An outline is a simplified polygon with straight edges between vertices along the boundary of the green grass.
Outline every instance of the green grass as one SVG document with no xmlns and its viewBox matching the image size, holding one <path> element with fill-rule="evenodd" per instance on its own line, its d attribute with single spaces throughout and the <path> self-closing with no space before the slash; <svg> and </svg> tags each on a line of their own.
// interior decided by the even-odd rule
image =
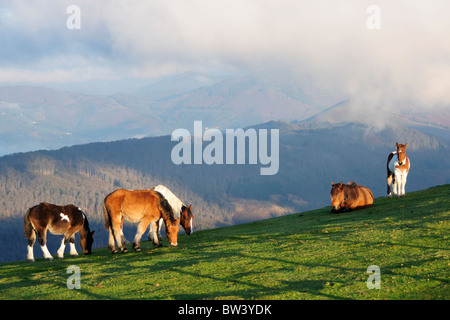
<svg viewBox="0 0 450 320">
<path fill-rule="evenodd" d="M 230 227 L 195 232 L 191 236 L 181 235 L 178 248 L 154 248 L 148 240 L 142 243 L 142 252 L 112 255 L 106 248 L 94 250 L 92 255 L 72 258 L 67 254 L 65 259 L 50 261 L 39 259 L 34 263 L 23 261 L 0 264 L 0 299 L 449 299 L 449 239 L 450 184 L 408 194 L 403 198 L 377 198 L 372 208 L 336 215 L 330 213 L 328 208 Z M 66 272 L 69 265 L 77 265 L 81 270 L 81 289 L 68 290 L 66 283 L 69 276 Z M 368 289 L 366 283 L 369 276 L 366 271 L 371 264 L 381 268 L 381 289 Z"/>
</svg>

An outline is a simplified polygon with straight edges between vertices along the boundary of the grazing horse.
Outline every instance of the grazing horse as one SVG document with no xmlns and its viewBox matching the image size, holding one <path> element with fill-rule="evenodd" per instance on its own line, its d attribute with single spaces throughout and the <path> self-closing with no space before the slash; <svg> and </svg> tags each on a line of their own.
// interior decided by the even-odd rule
<svg viewBox="0 0 450 320">
<path fill-rule="evenodd" d="M 332 188 L 330 193 L 331 197 L 331 212 L 336 213 L 348 211 L 370 207 L 373 203 L 373 195 L 370 189 L 360 185 L 358 185 L 354 182 L 348 182 L 347 184 L 339 183 L 335 184 L 331 181 Z"/>
<path fill-rule="evenodd" d="M 163 195 L 168 202 L 172 208 L 175 218 L 180 218 L 180 224 L 184 229 L 187 235 L 193 234 L 193 222 L 192 205 L 187 206 L 166 187 L 162 185 L 158 185 L 152 189 L 157 191 Z M 158 222 L 151 222 L 150 227 L 148 238 L 155 243 L 159 243 L 158 247 L 161 246 L 161 240 L 162 238 L 160 233 L 163 221 L 161 218 Z M 155 229 L 158 239 L 153 239 L 153 235 L 155 234 Z"/>
<path fill-rule="evenodd" d="M 64 235 L 61 245 L 57 252 L 58 258 L 63 258 L 65 246 L 70 242 L 70 254 L 73 256 L 78 256 L 75 246 L 75 233 L 80 232 L 80 246 L 85 254 L 90 254 L 92 248 L 94 231 L 90 231 L 88 220 L 85 214 L 77 207 L 71 204 L 64 206 L 60 206 L 43 202 L 29 209 L 25 215 L 24 220 L 24 228 L 25 236 L 28 240 L 28 251 L 27 260 L 34 261 L 33 247 L 37 235 L 45 258 L 51 260 L 53 259 L 46 246 L 46 238 L 47 230 L 53 234 Z"/>
<path fill-rule="evenodd" d="M 171 246 L 177 246 L 177 239 L 179 218 L 174 217 L 172 209 L 167 201 L 159 192 L 152 190 L 134 190 L 118 189 L 104 198 L 103 212 L 105 223 L 105 227 L 109 232 L 109 241 L 108 248 L 116 254 L 115 241 L 122 252 L 127 252 L 122 240 L 122 229 L 123 219 L 136 223 L 139 223 L 133 244 L 133 248 L 137 251 L 140 251 L 140 239 L 150 223 L 155 222 L 162 218 L 165 224 L 167 237 Z M 157 239 L 156 234 L 152 239 Z"/>
<path fill-rule="evenodd" d="M 391 189 L 391 183 L 393 184 L 392 188 L 393 194 L 400 197 L 405 195 L 405 188 L 407 177 L 410 167 L 410 162 L 406 152 L 407 143 L 403 144 L 396 143 L 397 150 L 390 153 L 387 160 L 387 193 L 390 198 L 392 196 Z"/>
</svg>

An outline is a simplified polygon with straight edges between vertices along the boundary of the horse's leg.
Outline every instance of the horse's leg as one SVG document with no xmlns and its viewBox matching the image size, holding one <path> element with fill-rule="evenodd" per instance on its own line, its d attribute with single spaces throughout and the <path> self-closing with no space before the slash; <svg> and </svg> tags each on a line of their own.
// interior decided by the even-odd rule
<svg viewBox="0 0 450 320">
<path fill-rule="evenodd" d="M 79 255 L 76 249 L 75 242 L 75 234 L 74 234 L 70 237 L 69 241 L 70 247 L 70 255 L 73 256 L 77 256 Z"/>
<path fill-rule="evenodd" d="M 109 229 L 109 236 L 108 247 L 112 252 L 113 253 L 117 253 L 117 251 L 115 247 L 115 242 L 111 226 Z"/>
<path fill-rule="evenodd" d="M 44 254 L 44 258 L 49 260 L 53 260 L 53 258 L 48 249 L 46 245 L 46 237 L 47 229 L 43 229 L 43 230 L 38 232 L 38 237 L 41 248 Z"/>
<path fill-rule="evenodd" d="M 398 178 L 398 192 L 397 196 L 400 197 L 402 196 L 403 182 L 402 175 L 400 174 Z"/>
<path fill-rule="evenodd" d="M 111 225 L 113 235 L 117 244 L 117 245 L 121 251 L 122 252 L 127 252 L 127 250 L 124 246 L 120 235 L 121 231 L 121 228 L 122 214 L 120 213 L 115 215 L 111 218 L 111 222 L 112 226 Z M 113 253 L 115 253 L 114 250 Z"/>
<path fill-rule="evenodd" d="M 397 196 L 398 196 L 398 185 L 400 181 L 399 178 L 401 178 L 397 175 L 399 174 L 394 174 L 393 181 L 393 194 Z"/>
<path fill-rule="evenodd" d="M 154 233 L 157 227 L 156 226 L 156 222 L 154 221 L 153 220 L 150 224 L 148 235 L 148 240 L 152 241 L 153 243 L 155 238 L 154 236 Z"/>
<path fill-rule="evenodd" d="M 159 221 L 152 221 L 150 224 L 150 229 L 148 235 L 148 239 L 152 241 L 154 246 L 159 247 L 163 246 L 159 236 L 160 228 L 159 230 L 160 226 Z"/>
<path fill-rule="evenodd" d="M 36 238 L 36 232 L 33 228 L 31 231 L 30 237 L 28 239 L 28 245 L 27 250 L 28 248 L 27 258 L 28 260 L 33 262 L 35 261 L 34 258 L 33 248 Z"/>
<path fill-rule="evenodd" d="M 387 180 L 387 193 L 390 198 L 392 195 L 391 190 L 391 186 L 393 178 L 393 174 L 392 173 L 388 173 Z"/>
<path fill-rule="evenodd" d="M 137 234 L 136 232 L 135 238 L 133 242 L 133 248 L 137 251 L 141 251 L 140 246 L 140 241 L 143 234 L 146 230 L 150 222 L 149 219 L 143 218 L 140 222 L 137 229 Z"/>
<path fill-rule="evenodd" d="M 163 220 L 161 217 L 158 222 L 158 227 L 157 232 L 158 238 L 160 242 L 161 244 L 162 242 L 161 229 L 163 224 Z"/>
<path fill-rule="evenodd" d="M 57 252 L 58 259 L 59 258 L 61 259 L 64 258 L 64 253 L 65 247 L 68 241 L 67 236 L 66 238 L 65 234 L 62 240 L 61 245 Z"/>
<path fill-rule="evenodd" d="M 407 174 L 403 173 L 401 179 L 401 189 L 400 196 L 405 196 L 405 187 L 407 178 Z"/>
<path fill-rule="evenodd" d="M 123 227 L 124 217 L 122 217 L 121 226 L 121 230 L 120 234 L 122 242 L 124 245 L 127 244 L 129 244 L 129 242 L 124 235 L 123 231 Z"/>
</svg>

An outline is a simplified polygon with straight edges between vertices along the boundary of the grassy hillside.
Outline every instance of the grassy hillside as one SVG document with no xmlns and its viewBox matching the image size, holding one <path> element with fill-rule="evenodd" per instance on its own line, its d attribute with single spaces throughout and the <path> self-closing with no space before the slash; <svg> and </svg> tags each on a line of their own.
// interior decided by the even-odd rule
<svg viewBox="0 0 450 320">
<path fill-rule="evenodd" d="M 39 259 L 34 263 L 23 261 L 0 264 L 0 299 L 449 299 L 449 250 L 450 184 L 408 194 L 403 198 L 377 198 L 372 208 L 337 215 L 331 214 L 327 208 L 240 225 L 196 232 L 189 236 L 180 236 L 178 248 L 155 248 L 146 240 L 142 245 L 143 252 L 112 255 L 107 249 L 95 249 L 92 255 L 72 258 L 67 255 L 64 260 L 46 261 Z M 81 271 L 81 289 L 68 290 L 66 283 L 69 276 L 66 269 L 71 265 L 77 265 Z M 366 271 L 369 265 L 378 265 L 381 271 L 381 289 L 368 289 L 366 283 L 369 276 Z M 40 250 L 36 244 L 35 250 Z"/>
</svg>

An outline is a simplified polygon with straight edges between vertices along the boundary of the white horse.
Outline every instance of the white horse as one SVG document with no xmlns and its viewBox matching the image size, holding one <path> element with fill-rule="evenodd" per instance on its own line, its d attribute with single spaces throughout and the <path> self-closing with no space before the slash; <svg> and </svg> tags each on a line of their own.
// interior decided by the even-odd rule
<svg viewBox="0 0 450 320">
<path fill-rule="evenodd" d="M 410 167 L 410 162 L 406 152 L 407 143 L 403 144 L 396 143 L 397 151 L 391 152 L 388 157 L 387 164 L 387 193 L 390 198 L 392 196 L 391 189 L 391 183 L 393 183 L 392 190 L 394 194 L 400 197 L 405 195 L 405 188 L 407 177 Z"/>
<path fill-rule="evenodd" d="M 187 206 L 166 187 L 162 185 L 158 185 L 152 189 L 162 194 L 172 208 L 174 216 L 177 219 L 181 217 L 180 222 L 181 226 L 185 229 L 186 234 L 189 235 L 193 232 L 193 222 L 192 205 Z M 161 228 L 163 224 L 163 220 L 161 218 L 159 221 L 150 223 L 150 227 L 148 235 L 149 240 L 153 241 L 153 243 L 157 243 L 161 244 Z M 157 235 L 158 239 L 154 239 L 155 234 Z"/>
</svg>

